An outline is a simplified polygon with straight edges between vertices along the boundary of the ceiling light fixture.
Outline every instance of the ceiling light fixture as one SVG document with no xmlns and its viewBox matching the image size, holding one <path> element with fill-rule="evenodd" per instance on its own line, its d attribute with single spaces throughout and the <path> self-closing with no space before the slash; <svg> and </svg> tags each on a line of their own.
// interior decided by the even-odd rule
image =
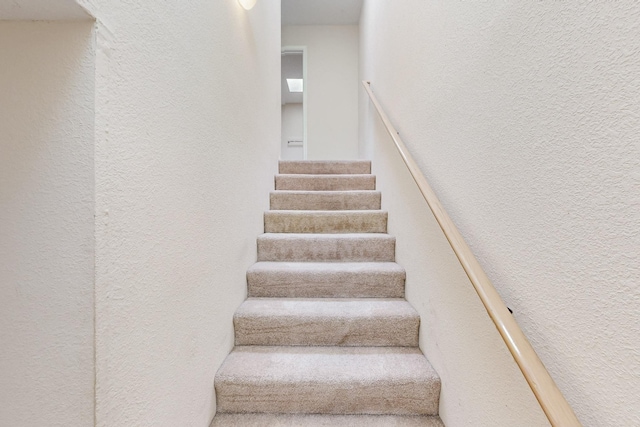
<svg viewBox="0 0 640 427">
<path fill-rule="evenodd" d="M 241 5 L 245 10 L 249 10 L 253 8 L 255 5 L 257 1 L 258 0 L 238 0 Z"/>
<path fill-rule="evenodd" d="M 303 79 L 286 79 L 289 91 L 289 92 L 294 93 L 302 93 L 303 91 Z"/>
</svg>

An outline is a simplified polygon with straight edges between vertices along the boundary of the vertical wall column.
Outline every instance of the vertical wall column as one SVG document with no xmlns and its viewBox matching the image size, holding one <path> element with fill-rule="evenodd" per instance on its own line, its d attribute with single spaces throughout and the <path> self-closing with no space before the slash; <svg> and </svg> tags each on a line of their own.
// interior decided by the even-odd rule
<svg viewBox="0 0 640 427">
<path fill-rule="evenodd" d="M 0 177 L 0 426 L 92 426 L 94 421 L 94 48 L 94 22 L 48 22 L 0 21 Z"/>
</svg>

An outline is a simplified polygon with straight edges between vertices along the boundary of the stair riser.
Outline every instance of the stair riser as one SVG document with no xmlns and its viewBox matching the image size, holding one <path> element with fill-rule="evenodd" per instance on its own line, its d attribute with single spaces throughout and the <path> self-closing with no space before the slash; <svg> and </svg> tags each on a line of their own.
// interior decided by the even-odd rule
<svg viewBox="0 0 640 427">
<path fill-rule="evenodd" d="M 352 383 L 348 384 L 316 383 L 312 382 L 300 383 L 301 382 L 275 384 L 259 382 L 245 384 L 217 383 L 216 388 L 218 403 L 218 411 L 222 413 L 302 413 L 344 414 L 426 415 L 437 415 L 439 394 L 432 392 L 433 386 L 419 382 L 376 383 L 362 384 Z"/>
<path fill-rule="evenodd" d="M 329 210 L 333 211 L 344 210 L 379 210 L 381 207 L 381 193 L 372 191 L 352 192 L 272 192 L 270 196 L 270 209 L 275 210 Z"/>
<path fill-rule="evenodd" d="M 274 239 L 259 237 L 257 246 L 258 250 L 258 261 L 278 261 L 303 262 L 307 261 L 328 262 L 332 261 L 341 262 L 391 262 L 395 260 L 395 238 L 386 235 L 382 238 L 365 237 L 349 239 L 339 239 L 335 238 L 325 239 L 320 239 L 315 235 L 309 235 L 309 238 Z"/>
<path fill-rule="evenodd" d="M 308 298 L 404 298 L 404 273 L 380 273 L 376 272 L 368 273 L 336 273 L 328 272 L 324 273 L 266 272 L 256 272 L 248 271 L 247 276 L 249 297 L 273 297 Z"/>
<path fill-rule="evenodd" d="M 400 298 L 404 297 L 404 281 L 398 281 L 387 283 L 379 284 L 368 282 L 357 283 L 357 282 L 344 283 L 338 282 L 329 283 L 299 282 L 300 281 L 288 282 L 284 280 L 280 282 L 258 283 L 253 283 L 249 285 L 249 297 L 268 297 L 275 298 L 279 297 L 298 298 Z"/>
<path fill-rule="evenodd" d="M 419 317 L 369 317 L 355 318 L 300 317 L 296 318 L 286 317 L 241 317 L 235 316 L 234 321 L 236 336 L 236 345 L 251 345 L 314 346 L 379 346 L 418 347 Z"/>
<path fill-rule="evenodd" d="M 279 173 L 284 174 L 371 174 L 371 161 L 279 161 Z"/>
<path fill-rule="evenodd" d="M 324 213 L 316 212 L 307 212 L 303 213 L 292 211 L 281 212 L 275 211 L 265 212 L 264 223 L 266 233 L 386 233 L 387 229 L 387 212 L 355 212 L 351 211 L 343 212 L 328 212 Z"/>
<path fill-rule="evenodd" d="M 375 176 L 371 175 L 277 175 L 275 178 L 275 190 L 302 191 L 341 191 L 364 190 L 375 190 Z"/>
</svg>

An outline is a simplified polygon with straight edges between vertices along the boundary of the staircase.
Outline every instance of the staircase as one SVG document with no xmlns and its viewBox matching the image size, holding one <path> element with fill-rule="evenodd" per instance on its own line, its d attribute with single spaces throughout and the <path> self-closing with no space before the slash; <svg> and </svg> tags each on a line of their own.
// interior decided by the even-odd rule
<svg viewBox="0 0 640 427">
<path fill-rule="evenodd" d="M 387 213 L 381 211 L 381 194 L 375 190 L 375 181 L 369 161 L 320 162 L 300 161 L 281 161 L 270 201 L 271 210 L 264 217 L 265 234 L 258 237 L 258 261 L 247 272 L 248 298 L 239 308 L 234 317 L 236 346 L 216 374 L 217 414 L 211 426 L 368 426 L 443 426 L 437 415 L 441 381 L 418 347 L 419 315 L 404 299 L 405 270 L 395 263 L 395 238 L 387 234 Z"/>
</svg>

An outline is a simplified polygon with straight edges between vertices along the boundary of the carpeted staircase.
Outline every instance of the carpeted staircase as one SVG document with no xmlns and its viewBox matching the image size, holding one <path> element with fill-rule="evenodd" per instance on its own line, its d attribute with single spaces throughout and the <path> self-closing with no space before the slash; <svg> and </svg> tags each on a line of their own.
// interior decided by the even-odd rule
<svg viewBox="0 0 640 427">
<path fill-rule="evenodd" d="M 265 234 L 258 237 L 258 262 L 247 272 L 248 298 L 237 310 L 234 319 L 236 346 L 216 374 L 217 414 L 211 426 L 297 426 L 415 426 L 442 427 L 437 415 L 440 387 L 439 378 L 418 347 L 419 315 L 404 299 L 405 270 L 395 263 L 395 238 L 387 234 L 387 213 L 381 211 L 381 194 L 375 190 L 375 181 L 369 161 L 281 161 L 270 201 L 272 209 L 264 214 Z"/>
</svg>

